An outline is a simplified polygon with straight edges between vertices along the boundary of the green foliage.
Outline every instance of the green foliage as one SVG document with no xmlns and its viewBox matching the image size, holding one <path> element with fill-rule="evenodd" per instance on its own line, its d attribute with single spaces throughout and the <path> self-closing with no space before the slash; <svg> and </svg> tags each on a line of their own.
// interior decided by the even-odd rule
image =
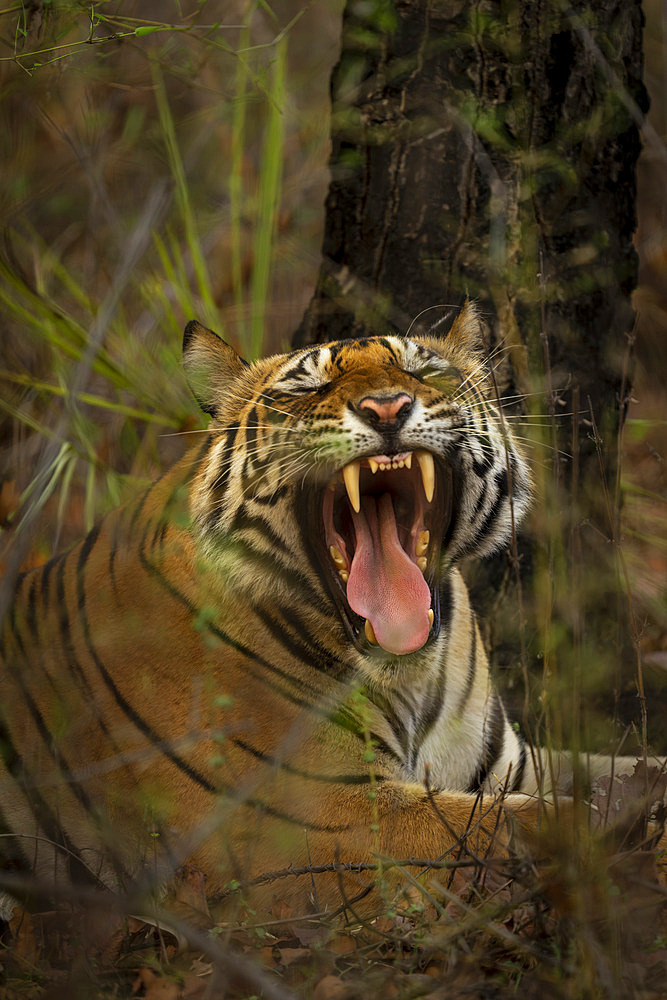
<svg viewBox="0 0 667 1000">
<path fill-rule="evenodd" d="M 313 98 L 301 88 L 302 77 L 335 39 L 332 30 L 314 46 L 310 60 L 288 72 L 289 38 L 312 34 L 307 8 L 292 3 L 287 17 L 267 4 L 246 3 L 238 20 L 217 0 L 186 14 L 177 2 L 166 3 L 161 21 L 146 20 L 139 3 L 98 3 L 59 2 L 29 7 L 19 4 L 0 12 L 2 112 L 0 130 L 10 169 L 2 192 L 7 252 L 0 254 L 0 303 L 8 324 L 0 367 L 0 412 L 20 430 L 0 476 L 14 481 L 25 503 L 45 481 L 49 488 L 40 501 L 61 539 L 75 536 L 114 503 L 177 457 L 201 418 L 179 371 L 183 324 L 194 317 L 222 334 L 248 357 L 278 348 L 306 303 L 303 268 L 315 272 L 319 211 L 301 203 L 300 192 L 316 176 L 323 194 L 327 123 L 318 103 L 326 94 L 326 77 Z M 58 456 L 37 476 L 21 462 L 17 448 L 52 440 Z M 23 121 L 20 139 L 11 124 L 18 113 Z M 82 511 L 78 522 L 65 523 L 71 509 Z M 283 296 L 296 299 L 285 309 Z M 70 502 L 81 494 L 83 507 Z"/>
</svg>

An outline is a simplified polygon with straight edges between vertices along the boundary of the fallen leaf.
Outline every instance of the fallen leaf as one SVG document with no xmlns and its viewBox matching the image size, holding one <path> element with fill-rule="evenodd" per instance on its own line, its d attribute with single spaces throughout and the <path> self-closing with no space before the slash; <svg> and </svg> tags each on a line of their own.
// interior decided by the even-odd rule
<svg viewBox="0 0 667 1000">
<path fill-rule="evenodd" d="M 327 949 L 337 955 L 345 955 L 350 954 L 356 950 L 357 946 L 357 941 L 351 935 L 345 934 L 337 934 L 327 943 Z"/>
<path fill-rule="evenodd" d="M 278 949 L 282 965 L 288 966 L 294 963 L 311 957 L 311 951 L 307 948 L 292 948 L 287 947 Z"/>
<path fill-rule="evenodd" d="M 293 926 L 293 935 L 302 945 L 309 948 L 316 944 L 324 944 L 327 940 L 330 933 L 330 929 L 322 925 L 303 927 Z"/>
<path fill-rule="evenodd" d="M 345 983 L 341 981 L 340 977 L 333 975 L 327 975 L 320 980 L 315 987 L 313 993 L 313 1000 L 343 1000 L 348 994 L 348 989 Z"/>
<path fill-rule="evenodd" d="M 260 961 L 266 968 L 273 969 L 277 968 L 279 964 L 274 954 L 273 946 L 265 946 L 260 949 L 259 952 Z"/>
</svg>

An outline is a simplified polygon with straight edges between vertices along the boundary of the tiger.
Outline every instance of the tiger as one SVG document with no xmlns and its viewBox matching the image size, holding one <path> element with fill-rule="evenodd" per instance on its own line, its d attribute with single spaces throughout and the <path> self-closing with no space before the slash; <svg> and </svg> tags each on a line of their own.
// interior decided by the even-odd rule
<svg viewBox="0 0 667 1000">
<path fill-rule="evenodd" d="M 563 754 L 552 760 L 525 743 L 493 683 L 480 630 L 459 566 L 462 557 L 485 557 L 506 545 L 533 502 L 529 465 L 490 388 L 480 315 L 468 302 L 443 337 L 437 329 L 413 335 L 385 334 L 316 345 L 247 363 L 215 333 L 193 320 L 184 328 L 183 365 L 188 384 L 210 423 L 180 461 L 133 502 L 110 513 L 74 548 L 20 575 L 0 638 L 0 856 L 3 870 L 24 871 L 49 886 L 81 885 L 128 892 L 141 883 L 164 887 L 186 862 L 205 874 L 209 897 L 223 901 L 243 884 L 254 906 L 270 911 L 274 896 L 262 873 L 289 870 L 279 895 L 291 905 L 312 905 L 312 872 L 318 869 L 317 902 L 326 909 L 360 886 L 355 864 L 386 873 L 388 859 L 447 859 L 469 847 L 477 857 L 539 827 L 549 782 L 568 792 L 573 770 Z M 610 772 L 596 757 L 588 763 L 593 774 Z M 15 896 L 7 893 L 0 916 L 10 914 Z"/>
</svg>

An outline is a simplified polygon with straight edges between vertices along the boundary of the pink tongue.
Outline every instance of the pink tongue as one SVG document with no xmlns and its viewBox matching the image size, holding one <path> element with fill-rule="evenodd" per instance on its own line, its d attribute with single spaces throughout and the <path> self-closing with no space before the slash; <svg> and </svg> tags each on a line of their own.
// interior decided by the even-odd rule
<svg viewBox="0 0 667 1000">
<path fill-rule="evenodd" d="M 406 654 L 421 648 L 428 638 L 430 627 L 428 616 L 431 600 L 430 590 L 419 568 L 411 561 L 399 542 L 392 500 L 388 493 L 377 499 L 369 495 L 361 498 L 361 511 L 353 514 L 356 537 L 356 546 L 347 584 L 347 597 L 349 605 L 357 614 L 370 621 L 378 642 L 385 650 L 397 654 Z"/>
</svg>

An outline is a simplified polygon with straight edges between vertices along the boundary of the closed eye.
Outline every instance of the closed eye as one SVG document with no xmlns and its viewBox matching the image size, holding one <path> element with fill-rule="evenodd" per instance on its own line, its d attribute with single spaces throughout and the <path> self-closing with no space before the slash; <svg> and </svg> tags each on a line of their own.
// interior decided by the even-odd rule
<svg viewBox="0 0 667 1000">
<path fill-rule="evenodd" d="M 427 365 L 417 373 L 420 378 L 424 379 L 443 378 L 449 380 L 457 380 L 459 383 L 463 381 L 463 376 L 459 369 L 452 365 L 444 364 L 443 366 Z"/>
<path fill-rule="evenodd" d="M 273 390 L 291 396 L 303 396 L 316 393 L 320 393 L 328 388 L 330 384 L 328 381 L 322 382 L 294 380 L 277 383 Z"/>
</svg>

